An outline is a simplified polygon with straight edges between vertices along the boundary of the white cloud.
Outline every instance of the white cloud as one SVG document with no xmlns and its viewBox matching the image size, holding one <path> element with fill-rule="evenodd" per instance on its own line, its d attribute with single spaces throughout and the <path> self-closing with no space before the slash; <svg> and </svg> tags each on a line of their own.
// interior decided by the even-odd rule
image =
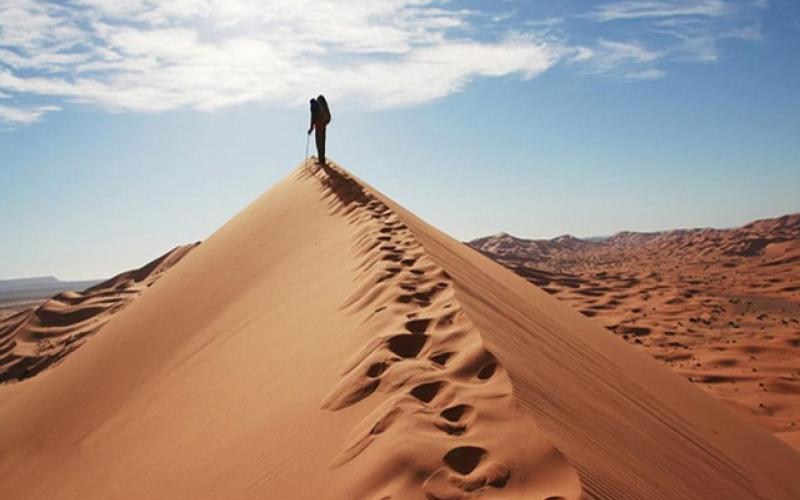
<svg viewBox="0 0 800 500">
<path fill-rule="evenodd" d="M 641 80 L 648 79 L 643 75 L 648 75 L 652 79 L 664 76 L 665 72 L 651 66 L 663 56 L 661 53 L 651 50 L 636 42 L 626 42 L 601 39 L 592 47 L 579 47 L 570 61 L 582 65 L 590 73 L 603 76 Z"/>
<path fill-rule="evenodd" d="M 305 102 L 306 96 L 323 89 L 334 99 L 349 99 L 368 106 L 381 107 L 421 103 L 456 91 L 473 78 L 513 75 L 528 79 L 555 64 L 563 48 L 535 37 L 495 33 L 478 40 L 466 33 L 473 12 L 445 9 L 447 3 L 430 0 L 357 0 L 348 2 L 297 0 L 175 0 L 170 2 L 97 0 L 79 0 L 62 7 L 36 0 L 8 0 L 0 5 L 0 89 L 20 95 L 38 95 L 121 110 L 160 111 L 184 107 L 209 110 L 250 102 L 268 102 L 288 105 Z"/>
<path fill-rule="evenodd" d="M 600 40 L 598 44 L 600 51 L 596 58 L 602 63 L 610 67 L 617 66 L 619 63 L 628 61 L 638 63 L 655 61 L 659 56 L 659 54 L 640 45 L 632 43 L 604 40 Z"/>
<path fill-rule="evenodd" d="M 530 19 L 523 22 L 524 25 L 534 27 L 551 27 L 563 24 L 565 19 L 561 17 L 551 17 L 553 16 L 542 19 Z"/>
<path fill-rule="evenodd" d="M 57 111 L 61 108 L 55 106 L 42 106 L 31 108 L 22 108 L 0 105 L 0 123 L 8 126 L 23 125 L 27 125 L 38 121 L 46 112 Z"/>
<path fill-rule="evenodd" d="M 729 26 L 709 25 L 705 23 L 690 22 L 673 19 L 661 20 L 653 26 L 653 31 L 673 38 L 674 42 L 670 49 L 672 55 L 675 59 L 699 62 L 713 62 L 719 59 L 720 46 L 721 42 L 728 40 L 758 41 L 762 38 L 759 24 L 747 24 L 735 23 Z"/>
<path fill-rule="evenodd" d="M 540 45 L 525 37 L 513 37 L 494 44 L 483 44 L 475 42 L 463 42 L 424 48 L 414 52 L 414 57 L 392 62 L 377 62 L 360 67 L 356 72 L 342 74 L 340 79 L 358 93 L 369 96 L 372 101 L 388 106 L 400 106 L 442 97 L 459 90 L 473 77 L 497 77 L 515 74 L 526 80 L 532 78 L 552 67 L 561 56 L 561 52 L 550 46 Z M 338 80 L 334 75 L 324 75 L 332 81 Z M 398 75 L 404 75 L 403 80 L 397 80 Z"/>
<path fill-rule="evenodd" d="M 756 40 L 761 32 L 744 13 L 763 8 L 767 0 L 625 0 L 608 2 L 583 15 L 519 20 L 518 11 L 482 12 L 458 9 L 447 0 L 191 0 L 75 0 L 61 5 L 43 0 L 0 0 L 0 94 L 8 103 L 2 118 L 6 122 L 32 123 L 57 107 L 25 106 L 21 102 L 48 100 L 59 105 L 82 103 L 115 111 L 158 112 L 181 108 L 212 110 L 249 103 L 267 103 L 289 106 L 305 103 L 307 96 L 323 91 L 331 98 L 370 108 L 416 105 L 457 92 L 474 79 L 506 77 L 531 79 L 563 61 L 591 75 L 634 80 L 659 79 L 666 74 L 657 66 L 666 61 L 715 61 L 721 39 Z M 588 20 L 601 32 L 589 40 L 573 41 L 575 19 Z M 625 23 L 625 32 L 609 30 L 618 23 Z M 670 43 L 656 43 L 652 36 L 669 39 Z"/>
<path fill-rule="evenodd" d="M 768 0 L 622 0 L 599 5 L 586 16 L 604 25 L 623 27 L 629 35 L 649 40 L 650 51 L 658 56 L 649 59 L 643 58 L 637 61 L 636 52 L 629 51 L 622 47 L 603 47 L 602 40 L 595 50 L 597 57 L 587 62 L 597 73 L 612 72 L 618 76 L 637 79 L 650 79 L 663 77 L 665 73 L 653 65 L 657 62 L 716 62 L 720 56 L 720 47 L 723 41 L 732 40 L 755 41 L 761 39 L 759 16 L 768 5 Z M 641 42 L 624 41 L 626 45 L 637 45 Z"/>
<path fill-rule="evenodd" d="M 634 80 L 653 80 L 662 78 L 666 76 L 666 72 L 662 70 L 654 68 L 649 68 L 651 69 L 647 69 L 636 71 L 631 72 L 624 75 L 624 78 Z"/>
<path fill-rule="evenodd" d="M 676 1 L 640 0 L 626 0 L 599 5 L 591 15 L 596 19 L 603 22 L 625 19 L 658 18 L 681 16 L 719 16 L 725 14 L 727 10 L 726 4 L 721 0 L 680 0 Z"/>
</svg>

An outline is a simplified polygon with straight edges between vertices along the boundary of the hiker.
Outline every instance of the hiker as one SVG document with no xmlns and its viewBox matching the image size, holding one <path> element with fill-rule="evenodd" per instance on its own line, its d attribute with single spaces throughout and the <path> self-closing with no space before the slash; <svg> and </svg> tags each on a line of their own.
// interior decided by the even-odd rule
<svg viewBox="0 0 800 500">
<path fill-rule="evenodd" d="M 331 120 L 331 114 L 326 100 L 323 95 L 319 95 L 316 99 L 311 98 L 310 103 L 311 118 L 308 132 L 309 136 L 314 129 L 315 131 L 315 139 L 318 156 L 319 165 L 325 166 L 325 152 L 326 128 Z"/>
</svg>

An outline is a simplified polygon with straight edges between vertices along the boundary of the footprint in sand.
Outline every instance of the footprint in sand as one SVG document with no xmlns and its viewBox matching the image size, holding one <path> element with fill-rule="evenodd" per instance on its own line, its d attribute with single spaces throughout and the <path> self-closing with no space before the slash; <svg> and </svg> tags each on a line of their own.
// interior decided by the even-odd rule
<svg viewBox="0 0 800 500">
<path fill-rule="evenodd" d="M 423 490 L 427 498 L 434 500 L 456 500 L 479 495 L 491 488 L 504 488 L 511 477 L 509 469 L 499 462 L 487 460 L 489 454 L 485 449 L 475 446 L 459 446 L 448 451 L 442 459 L 444 465 L 435 471 L 423 484 Z"/>
<path fill-rule="evenodd" d="M 364 327 L 371 335 L 361 351 L 348 363 L 337 385 L 323 402 L 325 409 L 337 410 L 352 406 L 380 390 L 384 399 L 353 428 L 333 464 L 341 467 L 365 453 L 371 457 L 362 459 L 376 464 L 376 470 L 394 470 L 392 482 L 376 485 L 368 482 L 351 485 L 369 498 L 411 498 L 424 494 L 427 499 L 450 500 L 490 496 L 492 490 L 506 489 L 506 495 L 529 489 L 531 477 L 537 476 L 537 498 L 545 498 L 555 492 L 544 476 L 554 468 L 565 471 L 561 476 L 578 482 L 577 475 L 562 456 L 540 436 L 533 422 L 517 418 L 507 373 L 483 346 L 480 335 L 457 303 L 450 275 L 431 260 L 398 215 L 366 191 L 353 201 L 347 216 L 355 223 L 368 225 L 354 248 L 371 264 L 359 268 L 357 298 L 344 303 L 354 313 L 369 305 Z M 484 423 L 502 420 L 505 431 L 512 435 L 532 436 L 523 446 L 491 435 Z M 375 315 L 387 309 L 397 315 L 397 323 L 392 323 L 392 314 Z M 425 464 L 421 470 L 407 468 L 409 463 Z M 512 465 L 522 472 L 512 482 Z M 383 261 L 386 268 L 372 268 L 372 263 Z M 388 488 L 400 488 L 387 497 Z M 571 483 L 571 492 L 581 488 Z"/>
</svg>

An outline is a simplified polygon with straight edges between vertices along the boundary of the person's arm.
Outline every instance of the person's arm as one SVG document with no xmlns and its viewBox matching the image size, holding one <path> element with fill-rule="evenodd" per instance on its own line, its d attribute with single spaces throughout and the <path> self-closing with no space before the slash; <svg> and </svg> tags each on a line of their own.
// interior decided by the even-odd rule
<svg viewBox="0 0 800 500">
<path fill-rule="evenodd" d="M 314 126 L 313 113 L 311 116 L 309 128 L 307 132 L 308 135 L 310 135 L 314 128 Z"/>
</svg>

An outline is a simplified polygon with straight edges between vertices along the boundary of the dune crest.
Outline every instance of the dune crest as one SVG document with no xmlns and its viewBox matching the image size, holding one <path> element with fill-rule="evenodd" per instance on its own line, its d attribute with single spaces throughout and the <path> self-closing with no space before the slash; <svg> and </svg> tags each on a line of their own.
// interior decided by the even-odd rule
<svg viewBox="0 0 800 500">
<path fill-rule="evenodd" d="M 0 319 L 0 383 L 23 380 L 34 376 L 57 363 L 83 344 L 90 336 L 94 334 L 118 312 L 159 279 L 162 275 L 197 245 L 193 244 L 177 247 L 140 268 L 122 273 L 83 291 L 70 291 L 57 294 L 43 304 Z"/>
<path fill-rule="evenodd" d="M 359 329 L 372 337 L 344 368 L 341 379 L 323 402 L 323 407 L 334 411 L 349 407 L 378 392 L 389 395 L 355 427 L 334 462 L 339 467 L 358 459 L 373 471 L 351 486 L 354 498 L 416 498 L 422 493 L 429 499 L 461 499 L 501 491 L 510 497 L 578 499 L 581 491 L 578 475 L 564 457 L 548 442 L 531 417 L 523 414 L 514 401 L 509 376 L 483 345 L 480 334 L 464 312 L 455 296 L 450 275 L 431 260 L 404 222 L 392 210 L 343 171 L 327 166 L 323 184 L 329 192 L 328 201 L 333 213 L 343 212 L 349 224 L 357 227 L 353 249 L 357 259 L 355 267 L 355 291 L 342 305 L 353 314 L 368 314 Z M 420 470 L 433 470 L 419 485 Z"/>
</svg>

